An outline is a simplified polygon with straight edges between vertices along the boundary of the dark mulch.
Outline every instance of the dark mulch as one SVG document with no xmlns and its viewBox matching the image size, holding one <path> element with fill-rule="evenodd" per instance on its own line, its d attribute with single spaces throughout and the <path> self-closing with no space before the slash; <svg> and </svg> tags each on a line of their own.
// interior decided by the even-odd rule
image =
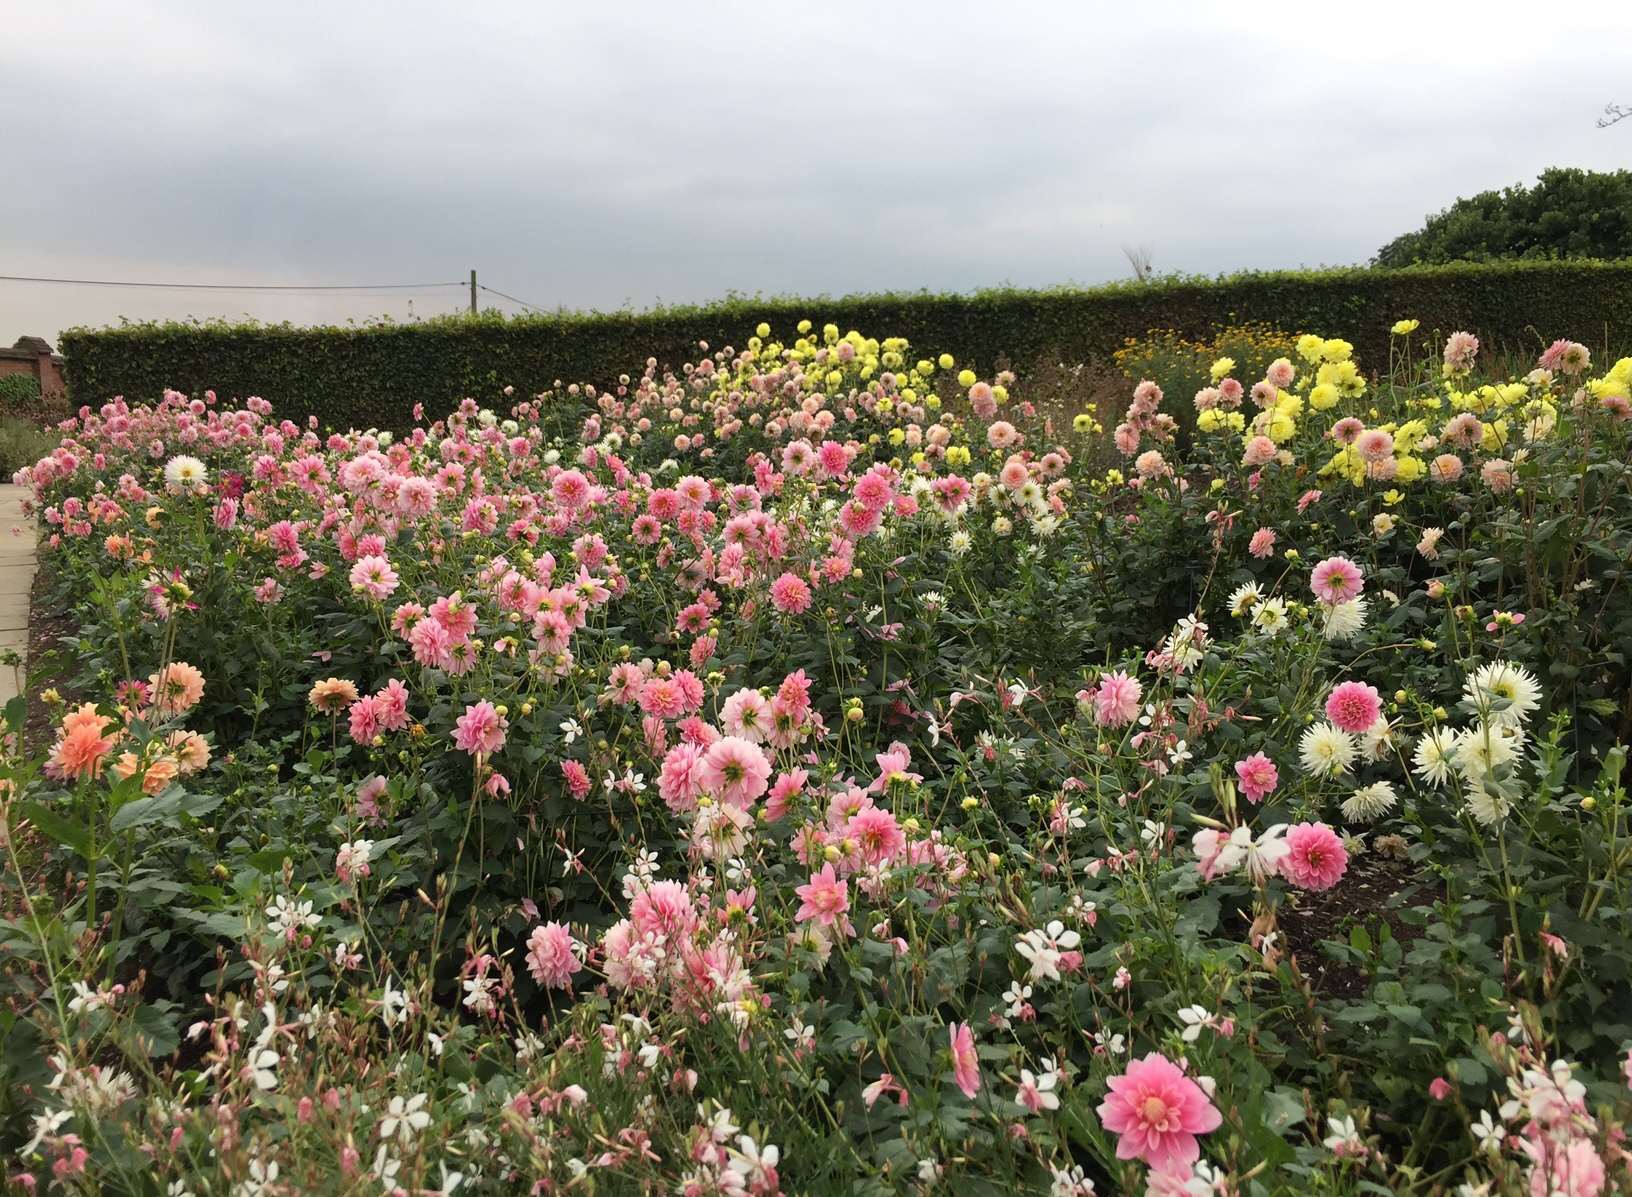
<svg viewBox="0 0 1632 1197">
<path fill-rule="evenodd" d="M 1297 959 L 1298 966 L 1319 997 L 1347 999 L 1362 997 L 1370 986 L 1371 974 L 1357 963 L 1332 958 L 1318 946 L 1327 939 L 1347 943 L 1354 926 L 1364 927 L 1374 945 L 1380 940 L 1382 925 L 1402 947 L 1421 936 L 1423 930 L 1402 920 L 1402 911 L 1433 902 L 1439 895 L 1436 885 L 1410 863 L 1369 852 L 1353 860 L 1340 885 L 1324 892 L 1290 891 L 1277 916 L 1285 951 Z"/>
</svg>

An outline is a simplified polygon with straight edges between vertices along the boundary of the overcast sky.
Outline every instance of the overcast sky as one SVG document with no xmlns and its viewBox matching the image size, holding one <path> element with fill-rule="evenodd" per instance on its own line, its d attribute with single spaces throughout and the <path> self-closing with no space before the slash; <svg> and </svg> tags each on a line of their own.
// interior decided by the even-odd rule
<svg viewBox="0 0 1632 1197">
<path fill-rule="evenodd" d="M 1085 3 L 628 3 L 148 3 L 9 0 L 0 42 L 0 274 L 244 284 L 452 282 L 477 267 L 482 282 L 542 307 L 614 308 L 742 293 L 808 294 L 1090 283 L 1127 275 L 1123 244 L 1149 245 L 1157 269 L 1202 272 L 1358 262 L 1459 195 L 1527 180 L 1550 164 L 1610 169 L 1632 166 L 1632 121 L 1601 131 L 1593 123 L 1607 101 L 1632 102 L 1626 55 L 1632 47 L 1632 3 L 1595 3 Z M 306 321 L 449 312 L 469 302 L 454 286 L 417 294 L 315 296 L 112 290 L 0 282 L 0 342 L 128 317 L 239 315 Z"/>
</svg>

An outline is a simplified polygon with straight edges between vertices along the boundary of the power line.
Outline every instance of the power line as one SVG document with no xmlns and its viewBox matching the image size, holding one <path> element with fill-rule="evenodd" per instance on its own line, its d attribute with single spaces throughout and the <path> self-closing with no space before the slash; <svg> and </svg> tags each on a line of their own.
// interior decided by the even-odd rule
<svg viewBox="0 0 1632 1197">
<path fill-rule="evenodd" d="M 540 314 L 549 315 L 548 311 L 535 305 L 482 284 L 478 284 L 480 290 L 485 291 L 511 301 Z"/>
<path fill-rule="evenodd" d="M 301 291 L 368 291 L 391 290 L 427 290 L 466 285 L 461 282 L 320 285 L 230 284 L 168 283 L 160 282 L 76 279 L 45 277 L 0 275 L 0 281 L 86 286 L 195 290 L 256 291 L 296 292 Z"/>
</svg>

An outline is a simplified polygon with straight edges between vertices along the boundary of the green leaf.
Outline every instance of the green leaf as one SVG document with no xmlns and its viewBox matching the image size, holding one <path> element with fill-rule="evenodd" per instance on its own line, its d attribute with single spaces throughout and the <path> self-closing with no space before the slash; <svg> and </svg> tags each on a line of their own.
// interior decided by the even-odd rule
<svg viewBox="0 0 1632 1197">
<path fill-rule="evenodd" d="M 180 807 L 181 792 L 173 789 L 163 794 L 135 799 L 125 804 L 115 811 L 109 823 L 110 830 L 116 834 L 168 820 L 177 813 Z"/>
<path fill-rule="evenodd" d="M 1276 1132 L 1281 1133 L 1304 1120 L 1306 1112 L 1300 1091 L 1286 1085 L 1264 1092 L 1263 1099 L 1264 1111 L 1263 1122 Z"/>
<path fill-rule="evenodd" d="M 173 1054 L 179 1045 L 179 1034 L 174 1015 L 167 1012 L 172 1003 L 145 1003 L 137 1007 L 134 1017 L 135 1035 L 138 1046 L 150 1057 L 164 1057 Z"/>
<path fill-rule="evenodd" d="M 20 805 L 21 814 L 43 834 L 60 845 L 70 848 L 88 861 L 92 859 L 90 830 L 84 825 L 59 814 L 37 802 L 25 802 Z"/>
</svg>

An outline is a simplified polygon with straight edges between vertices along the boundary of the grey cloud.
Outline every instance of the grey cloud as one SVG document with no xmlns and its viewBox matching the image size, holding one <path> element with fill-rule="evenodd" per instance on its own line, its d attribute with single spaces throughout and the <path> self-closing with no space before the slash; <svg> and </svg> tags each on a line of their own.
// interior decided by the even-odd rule
<svg viewBox="0 0 1632 1197">
<path fill-rule="evenodd" d="M 0 54 L 0 109 L 14 115 L 4 160 L 12 181 L 0 189 L 0 273 L 266 282 L 456 279 L 474 264 L 490 284 L 544 306 L 601 307 L 708 298 L 728 290 L 804 293 L 1099 281 L 1124 274 L 1123 242 L 1150 244 L 1159 268 L 1201 272 L 1356 261 L 1458 195 L 1527 178 L 1551 164 L 1617 168 L 1632 158 L 1632 129 L 1594 130 L 1612 73 L 1583 69 L 1582 56 L 1632 39 L 1632 16 L 1611 2 L 1555 6 L 1541 23 L 1532 6 L 1101 5 L 1053 3 L 959 6 L 923 2 L 884 5 L 434 5 L 130 6 L 65 3 L 12 15 Z M 241 314 L 316 320 L 406 310 L 406 297 L 267 297 L 0 287 L 0 340 L 128 315 Z M 416 296 L 418 312 L 457 309 L 461 294 Z"/>
</svg>

